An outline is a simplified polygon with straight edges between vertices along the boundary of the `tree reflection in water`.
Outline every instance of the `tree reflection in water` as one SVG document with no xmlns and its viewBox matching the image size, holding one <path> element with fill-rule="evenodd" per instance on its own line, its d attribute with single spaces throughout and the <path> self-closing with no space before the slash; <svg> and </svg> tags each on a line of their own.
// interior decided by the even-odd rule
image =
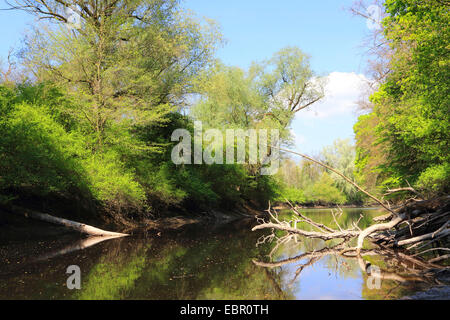
<svg viewBox="0 0 450 320">
<path fill-rule="evenodd" d="M 44 241 L 38 241 L 34 243 L 0 245 L 0 298 L 7 299 L 191 299 L 269 299 L 331 298 L 352 299 L 393 299 L 426 287 L 436 281 L 426 275 L 432 266 L 414 258 L 408 260 L 399 252 L 392 252 L 381 247 L 365 249 L 360 260 L 355 256 L 337 254 L 342 245 L 339 241 L 323 241 L 319 239 L 298 238 L 279 244 L 274 241 L 258 245 L 258 238 L 270 236 L 267 231 L 249 232 L 257 222 L 252 218 L 220 226 L 190 226 L 177 231 L 163 231 L 161 235 L 147 234 L 120 239 L 69 239 L 56 244 Z M 81 290 L 68 290 L 66 286 L 67 275 L 66 270 L 69 265 L 79 265 L 82 274 Z M 378 291 L 367 287 L 370 265 L 380 267 L 381 287 Z M 362 210 L 350 209 L 338 218 L 341 225 L 350 225 L 361 217 Z M 323 224 L 334 224 L 333 218 L 324 211 L 315 210 L 307 214 Z M 366 209 L 361 223 L 370 222 L 370 217 L 378 213 Z"/>
</svg>

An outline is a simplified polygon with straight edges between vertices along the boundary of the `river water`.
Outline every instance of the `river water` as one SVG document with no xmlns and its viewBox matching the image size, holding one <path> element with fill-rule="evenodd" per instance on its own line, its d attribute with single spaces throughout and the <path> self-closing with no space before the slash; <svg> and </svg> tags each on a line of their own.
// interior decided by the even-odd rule
<svg viewBox="0 0 450 320">
<path fill-rule="evenodd" d="M 73 235 L 49 239 L 3 241 L 0 245 L 0 299 L 232 299 L 397 299 L 428 287 L 430 283 L 417 276 L 420 270 L 420 263 L 402 260 L 401 254 L 374 254 L 364 257 L 364 261 L 351 257 L 347 258 L 328 252 L 323 241 L 299 238 L 277 245 L 276 238 L 262 243 L 263 238 L 271 234 L 270 230 L 251 232 L 251 228 L 256 225 L 255 219 L 247 219 L 220 225 L 190 225 L 176 231 L 164 231 L 160 233 L 143 234 L 125 238 L 100 241 L 104 239 L 81 239 Z M 336 221 L 343 227 L 348 227 L 362 217 L 358 225 L 363 228 L 381 211 L 374 209 L 345 209 Z M 303 211 L 307 216 L 337 229 L 329 209 L 309 209 Z M 68 290 L 67 281 L 71 274 L 66 273 L 68 266 L 79 266 L 81 289 Z M 338 245 L 339 241 L 329 241 L 328 246 Z M 276 237 L 282 237 L 283 233 L 276 233 Z"/>
</svg>

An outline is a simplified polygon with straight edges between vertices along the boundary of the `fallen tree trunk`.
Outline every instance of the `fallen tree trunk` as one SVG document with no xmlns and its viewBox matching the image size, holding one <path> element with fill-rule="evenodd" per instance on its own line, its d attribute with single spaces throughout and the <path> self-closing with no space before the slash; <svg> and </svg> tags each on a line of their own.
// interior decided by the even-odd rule
<svg viewBox="0 0 450 320">
<path fill-rule="evenodd" d="M 357 256 L 361 254 L 365 239 L 369 238 L 374 243 L 381 244 L 387 248 L 391 248 L 412 245 L 404 251 L 410 252 L 416 256 L 421 256 L 428 252 L 438 252 L 438 249 L 427 249 L 432 244 L 438 241 L 445 241 L 450 235 L 449 207 L 450 203 L 450 197 L 447 196 L 427 201 L 423 201 L 405 205 L 395 210 L 395 215 L 390 213 L 391 222 L 373 224 L 362 231 L 358 226 L 359 221 L 353 224 L 353 228 L 344 229 L 339 225 L 334 212 L 331 213 L 339 230 L 324 225 L 314 221 L 300 212 L 300 210 L 288 202 L 297 217 L 290 221 L 283 221 L 278 215 L 277 211 L 271 208 L 267 210 L 272 221 L 266 221 L 261 218 L 259 220 L 260 224 L 254 227 L 252 231 L 267 229 L 272 230 L 272 235 L 265 237 L 263 241 L 276 239 L 279 244 L 294 240 L 298 241 L 297 236 L 320 239 L 326 241 L 334 239 L 343 239 L 346 243 L 348 239 L 357 238 L 357 247 L 343 247 L 339 253 L 347 256 L 349 252 L 354 252 Z M 321 231 L 313 231 L 297 228 L 298 221 L 306 223 Z M 287 235 L 281 238 L 275 235 L 274 230 L 286 231 Z M 442 261 L 448 259 L 448 254 L 441 257 L 434 257 L 432 262 Z M 415 252 L 410 251 L 415 247 Z M 406 253 L 405 258 L 410 257 Z"/>
<path fill-rule="evenodd" d="M 12 205 L 8 205 L 5 209 L 10 212 L 16 214 L 24 216 L 27 218 L 30 218 L 66 227 L 80 232 L 86 234 L 90 236 L 111 237 L 124 237 L 129 235 L 127 234 L 107 231 L 85 224 L 69 220 L 38 212 L 33 210 L 27 209 Z"/>
<path fill-rule="evenodd" d="M 308 156 L 300 153 L 278 148 L 281 151 L 287 152 L 298 155 L 324 167 L 340 176 L 359 190 L 380 204 L 389 213 L 374 220 L 374 222 L 386 222 L 372 225 L 363 230 L 358 227 L 359 221 L 352 223 L 353 228 L 345 230 L 340 226 L 333 210 L 331 213 L 338 230 L 317 222 L 301 213 L 299 209 L 288 202 L 296 217 L 290 221 L 284 221 L 279 218 L 277 211 L 271 208 L 270 203 L 267 211 L 271 220 L 267 221 L 263 218 L 258 217 L 259 225 L 255 226 L 252 231 L 266 229 L 273 230 L 269 236 L 264 235 L 258 239 L 257 245 L 276 240 L 276 244 L 269 255 L 270 258 L 278 247 L 292 241 L 299 242 L 298 236 L 320 239 L 326 241 L 334 239 L 344 239 L 341 243 L 333 248 L 327 248 L 317 251 L 306 253 L 294 258 L 272 263 L 253 261 L 256 265 L 267 268 L 277 267 L 305 259 L 309 260 L 298 267 L 293 282 L 305 268 L 314 264 L 324 256 L 332 254 L 349 257 L 349 253 L 358 259 L 361 269 L 372 277 L 377 277 L 381 280 L 394 280 L 399 282 L 428 280 L 430 274 L 436 274 L 444 270 L 449 270 L 450 266 L 435 264 L 450 259 L 450 254 L 441 254 L 448 250 L 448 238 L 450 234 L 450 222 L 448 216 L 450 212 L 450 195 L 430 200 L 423 200 L 411 199 L 403 205 L 394 209 L 362 188 L 343 174 L 327 165 Z M 393 254 L 389 254 L 389 260 L 396 260 L 399 255 L 404 261 L 413 262 L 413 268 L 407 271 L 413 275 L 407 277 L 386 271 L 380 273 L 372 272 L 371 264 L 364 261 L 362 256 L 372 253 L 384 255 L 385 250 L 396 250 Z M 366 238 L 370 238 L 373 245 L 383 248 L 380 252 L 363 250 L 363 245 Z M 298 222 L 303 222 L 320 231 L 303 230 L 296 227 Z M 402 191 L 415 192 L 413 188 L 389 190 L 390 193 Z M 352 238 L 358 238 L 356 247 L 347 246 Z M 274 230 L 286 231 L 286 235 L 280 237 Z M 431 247 L 439 241 L 444 243 L 438 248 Z M 438 256 L 425 258 L 426 253 L 438 254 Z M 397 250 L 396 248 L 405 245 L 412 245 L 408 248 Z M 422 270 L 417 274 L 416 266 L 420 266 Z M 410 252 L 414 247 L 416 252 Z"/>
<path fill-rule="evenodd" d="M 404 215 L 401 215 L 387 223 L 381 224 L 376 224 L 369 227 L 359 233 L 358 238 L 357 246 L 356 248 L 357 254 L 359 254 L 362 248 L 364 240 L 366 237 L 376 232 L 387 230 L 388 230 L 396 226 L 400 223 L 404 221 L 405 217 Z"/>
</svg>

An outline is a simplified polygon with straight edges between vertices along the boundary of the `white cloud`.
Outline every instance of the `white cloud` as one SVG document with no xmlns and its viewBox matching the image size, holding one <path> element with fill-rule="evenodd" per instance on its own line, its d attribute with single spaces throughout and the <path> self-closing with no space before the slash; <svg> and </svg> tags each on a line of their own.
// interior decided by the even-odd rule
<svg viewBox="0 0 450 320">
<path fill-rule="evenodd" d="M 368 79 L 363 74 L 336 72 L 332 72 L 327 77 L 327 83 L 325 89 L 325 98 L 307 109 L 298 112 L 297 116 L 303 118 L 324 118 L 341 115 L 350 115 L 354 113 L 356 109 L 356 103 L 360 98 L 364 88 L 367 84 Z"/>
</svg>

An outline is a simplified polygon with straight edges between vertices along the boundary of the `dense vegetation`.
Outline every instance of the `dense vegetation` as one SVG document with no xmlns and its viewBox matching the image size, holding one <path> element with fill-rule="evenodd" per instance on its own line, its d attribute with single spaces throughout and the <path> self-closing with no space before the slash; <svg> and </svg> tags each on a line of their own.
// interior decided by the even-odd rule
<svg viewBox="0 0 450 320">
<path fill-rule="evenodd" d="M 450 138 L 449 115 L 450 110 L 449 91 L 449 5 L 444 1 L 386 0 L 385 5 L 387 16 L 383 21 L 383 37 L 379 47 L 376 51 L 377 57 L 372 69 L 378 70 L 379 86 L 370 98 L 369 113 L 361 116 L 355 127 L 357 143 L 357 177 L 371 190 L 381 192 L 389 188 L 407 187 L 412 186 L 426 195 L 449 191 L 450 180 L 449 147 Z"/>
<path fill-rule="evenodd" d="M 7 203 L 26 195 L 46 199 L 64 198 L 118 215 L 139 217 L 158 214 L 170 209 L 202 209 L 215 207 L 228 208 L 250 201 L 263 206 L 270 200 L 290 200 L 297 203 L 328 204 L 362 203 L 365 199 L 338 176 L 307 162 L 296 163 L 285 160 L 280 171 L 276 176 L 259 175 L 262 164 L 192 165 L 175 165 L 170 159 L 175 142 L 170 141 L 174 130 L 183 128 L 193 132 L 194 120 L 202 121 L 204 129 L 215 128 L 225 134 L 226 129 L 278 129 L 283 145 L 291 142 L 290 125 L 297 112 L 319 101 L 324 95 L 324 83 L 311 69 L 308 56 L 296 47 L 284 48 L 265 61 L 255 63 L 247 70 L 223 65 L 213 57 L 223 38 L 212 21 L 201 21 L 184 11 L 177 0 L 147 0 L 107 1 L 85 6 L 76 1 L 30 1 L 23 9 L 46 19 L 27 36 L 19 55 L 20 69 L 1 73 L 0 86 L 0 202 Z M 388 0 L 385 4 L 388 16 L 384 21 L 383 69 L 389 70 L 371 99 L 370 109 L 355 125 L 357 149 L 348 141 L 339 141 L 322 151 L 318 158 L 373 191 L 382 192 L 386 189 L 411 184 L 425 193 L 448 192 L 450 167 L 448 152 L 449 134 L 448 67 L 448 6 L 437 2 L 408 0 Z M 72 26 L 64 13 L 71 4 L 78 8 L 81 20 L 79 26 Z"/>
<path fill-rule="evenodd" d="M 349 204 L 362 204 L 364 199 L 356 189 L 334 173 L 308 161 L 304 160 L 298 164 L 288 159 L 283 162 L 277 177 L 279 188 L 279 194 L 277 200 L 282 201 L 288 200 L 293 203 L 302 204 L 318 205 Z M 351 144 L 350 139 L 342 140 L 337 139 L 332 146 L 325 147 L 315 158 L 344 174 L 355 181 L 354 171 L 355 161 L 355 147 Z"/>
<path fill-rule="evenodd" d="M 102 208 L 114 214 L 153 215 L 171 208 L 201 209 L 215 207 L 232 207 L 247 200 L 263 205 L 276 194 L 277 185 L 273 179 L 259 174 L 262 165 L 175 165 L 170 158 L 174 143 L 170 138 L 175 129 L 182 128 L 193 131 L 193 119 L 204 121 L 204 128 L 276 128 L 281 130 L 283 140 L 288 140 L 288 126 L 296 112 L 319 100 L 323 95 L 320 83 L 312 84 L 313 74 L 309 67 L 308 57 L 295 47 L 282 50 L 270 60 L 253 66 L 247 75 L 241 70 L 225 67 L 214 59 L 214 52 L 221 43 L 221 35 L 213 22 L 198 20 L 183 10 L 176 0 L 140 0 L 136 1 L 101 2 L 89 7 L 79 6 L 78 2 L 52 2 L 28 1 L 29 7 L 20 7 L 50 21 L 37 26 L 26 38 L 19 56 L 20 67 L 16 73 L 3 72 L 0 87 L 1 136 L 0 147 L 0 186 L 1 202 L 6 203 L 22 196 L 54 199 L 63 198 L 85 203 L 87 207 Z M 70 3 L 80 10 L 80 25 L 72 25 L 65 12 Z M 205 116 L 215 115 L 216 123 L 211 123 Z M 186 116 L 192 104 L 192 114 Z M 287 97 L 291 102 L 285 105 Z"/>
</svg>

